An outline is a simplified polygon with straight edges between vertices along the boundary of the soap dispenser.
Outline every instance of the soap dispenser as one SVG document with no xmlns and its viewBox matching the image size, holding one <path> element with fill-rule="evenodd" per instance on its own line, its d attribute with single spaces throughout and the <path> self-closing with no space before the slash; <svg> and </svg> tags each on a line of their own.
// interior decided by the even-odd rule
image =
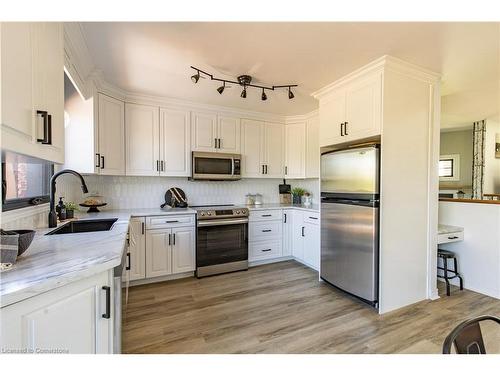
<svg viewBox="0 0 500 375">
<path fill-rule="evenodd" d="M 60 221 L 65 220 L 66 220 L 66 207 L 63 201 L 63 198 L 65 197 L 59 197 L 59 201 L 57 206 L 56 207 L 56 211 L 58 215 Z"/>
</svg>

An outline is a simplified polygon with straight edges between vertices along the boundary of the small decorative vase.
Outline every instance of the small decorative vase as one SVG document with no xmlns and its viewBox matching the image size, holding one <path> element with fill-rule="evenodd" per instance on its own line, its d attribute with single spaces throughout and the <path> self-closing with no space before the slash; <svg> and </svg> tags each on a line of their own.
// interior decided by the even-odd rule
<svg viewBox="0 0 500 375">
<path fill-rule="evenodd" d="M 66 217 L 67 219 L 71 219 L 74 218 L 74 210 L 68 210 L 67 208 L 66 213 Z"/>
<path fill-rule="evenodd" d="M 293 204 L 301 204 L 301 196 L 297 195 L 293 195 Z"/>
</svg>

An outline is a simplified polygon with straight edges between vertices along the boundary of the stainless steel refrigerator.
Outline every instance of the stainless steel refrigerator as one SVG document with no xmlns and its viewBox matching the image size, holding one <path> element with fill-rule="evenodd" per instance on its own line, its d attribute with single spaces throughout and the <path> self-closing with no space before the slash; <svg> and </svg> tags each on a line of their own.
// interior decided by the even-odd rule
<svg viewBox="0 0 500 375">
<path fill-rule="evenodd" d="M 363 300 L 373 306 L 377 306 L 378 300 L 379 221 L 379 173 L 380 145 L 369 145 L 324 153 L 321 157 L 321 262 L 320 275 L 323 280 L 340 289 Z"/>
</svg>

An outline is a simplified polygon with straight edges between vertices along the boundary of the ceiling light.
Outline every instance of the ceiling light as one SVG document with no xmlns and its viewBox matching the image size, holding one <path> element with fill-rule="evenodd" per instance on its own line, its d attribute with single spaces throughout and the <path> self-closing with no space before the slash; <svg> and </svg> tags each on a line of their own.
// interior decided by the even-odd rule
<svg viewBox="0 0 500 375">
<path fill-rule="evenodd" d="M 266 96 L 265 91 L 263 88 L 262 92 L 262 96 L 261 97 L 262 101 L 268 100 L 267 99 L 267 94 Z"/>
<path fill-rule="evenodd" d="M 191 76 L 191 81 L 192 79 L 193 83 L 197 83 L 200 78 L 200 73 L 198 70 L 196 75 Z"/>
<path fill-rule="evenodd" d="M 219 94 L 222 94 L 225 88 L 225 80 L 223 83 L 223 86 L 218 87 L 217 90 Z"/>
<path fill-rule="evenodd" d="M 225 88 L 229 88 L 231 86 L 226 86 L 226 83 L 234 84 L 244 87 L 240 95 L 243 99 L 247 97 L 247 87 L 251 87 L 258 88 L 262 89 L 262 93 L 261 97 L 262 101 L 267 101 L 267 95 L 265 90 L 270 90 L 274 91 L 278 89 L 288 90 L 288 95 L 289 99 L 293 99 L 294 95 L 290 88 L 297 87 L 297 85 L 291 84 L 266 86 L 252 83 L 252 76 L 248 75 L 241 75 L 236 78 L 236 80 L 220 79 L 207 72 L 193 66 L 190 67 L 197 72 L 195 75 L 191 76 L 192 82 L 197 83 L 201 77 L 202 79 L 209 78 L 216 81 L 223 82 L 223 85 L 217 88 L 217 93 L 222 94 L 225 90 Z"/>
</svg>

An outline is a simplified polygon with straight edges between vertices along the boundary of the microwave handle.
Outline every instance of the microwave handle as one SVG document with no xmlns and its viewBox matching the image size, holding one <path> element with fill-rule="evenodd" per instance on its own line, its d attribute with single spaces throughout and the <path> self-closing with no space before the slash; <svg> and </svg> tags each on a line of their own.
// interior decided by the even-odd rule
<svg viewBox="0 0 500 375">
<path fill-rule="evenodd" d="M 231 175 L 234 176 L 235 170 L 235 162 L 234 157 L 231 158 L 232 161 L 231 168 L 232 166 Z"/>
</svg>

